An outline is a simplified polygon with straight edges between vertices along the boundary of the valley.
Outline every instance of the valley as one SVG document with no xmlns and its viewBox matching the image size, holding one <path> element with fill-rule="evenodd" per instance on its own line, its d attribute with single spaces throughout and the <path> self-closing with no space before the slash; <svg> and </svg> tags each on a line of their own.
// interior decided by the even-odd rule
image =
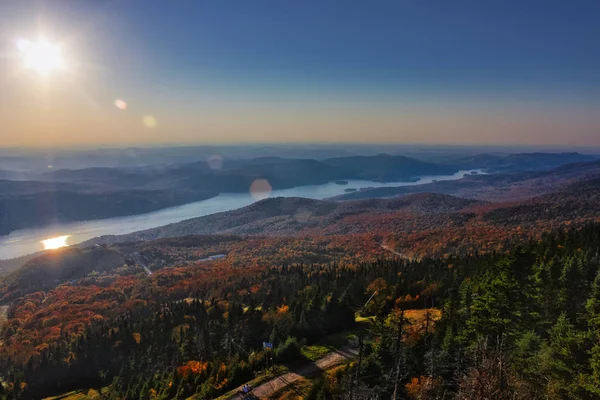
<svg viewBox="0 0 600 400">
<path fill-rule="evenodd" d="M 471 317 L 460 316 L 467 299 L 456 299 L 462 306 L 452 306 L 456 291 L 479 290 L 489 284 L 487 273 L 501 280 L 513 275 L 514 294 L 526 291 L 532 276 L 547 267 L 536 262 L 542 257 L 554 257 L 566 275 L 571 257 L 578 257 L 586 276 L 594 276 L 600 218 L 600 166 L 596 161 L 520 173 L 466 174 L 427 177 L 401 187 L 396 183 L 379 183 L 382 187 L 358 191 L 364 195 L 379 190 L 405 191 L 400 195 L 346 200 L 345 186 L 332 182 L 326 185 L 274 190 L 262 200 L 243 193 L 246 206 L 161 225 L 158 211 L 150 229 L 117 235 L 101 235 L 73 245 L 1 263 L 5 276 L 0 282 L 0 302 L 7 307 L 0 368 L 13 368 L 5 378 L 19 387 L 19 396 L 51 395 L 74 391 L 109 393 L 162 393 L 163 397 L 215 398 L 231 392 L 246 382 L 260 382 L 255 393 L 278 395 L 313 390 L 360 390 L 344 380 L 333 385 L 322 380 L 334 372 L 353 377 L 359 352 L 368 350 L 367 364 L 358 368 L 361 383 L 372 390 L 395 380 L 370 378 L 366 370 L 372 361 L 391 372 L 397 367 L 387 361 L 391 354 L 417 354 L 424 345 L 441 352 L 450 345 L 439 338 L 450 337 L 450 343 L 477 343 L 469 330 L 475 323 L 482 332 L 487 318 L 475 308 Z M 370 350 L 353 348 L 348 357 L 337 357 L 332 365 L 321 359 L 322 371 L 306 360 L 326 339 L 358 331 Z M 409 369 L 412 378 L 401 379 L 403 392 L 410 393 L 420 387 L 425 365 L 419 362 Z M 262 367 L 267 362 L 276 363 L 276 371 L 293 371 L 266 380 Z M 510 313 L 498 329 L 513 329 L 516 335 L 524 334 Z M 441 384 L 458 391 L 469 389 L 467 382 L 456 385 L 442 377 Z M 581 275 L 579 290 L 586 298 L 594 294 Z M 223 195 L 197 203 L 228 205 Z M 348 180 L 348 186 L 373 185 L 377 182 Z M 273 354 L 260 347 L 265 340 L 274 342 Z M 377 347 L 383 338 L 394 345 L 390 350 Z M 128 360 L 129 367 L 115 367 L 114 360 Z M 528 300 L 522 300 L 520 313 L 528 313 Z M 544 315 L 549 321 L 557 318 L 550 308 Z M 573 303 L 580 311 L 583 300 L 572 299 Z M 348 341 L 335 342 L 342 349 Z M 561 277 L 556 285 L 568 285 Z M 520 385 L 534 385 L 526 379 Z"/>
<path fill-rule="evenodd" d="M 43 249 L 41 241 L 53 237 L 69 235 L 68 244 L 73 245 L 100 236 L 131 233 L 174 223 L 191 218 L 232 210 L 251 204 L 261 198 L 268 197 L 301 197 L 315 199 L 323 199 L 342 194 L 344 187 L 331 182 L 321 185 L 302 186 L 293 188 L 274 190 L 253 194 L 248 191 L 241 193 L 223 193 L 207 199 L 150 213 L 125 217 L 109 218 L 78 222 L 64 223 L 53 223 L 47 227 L 16 230 L 5 236 L 0 236 L 0 259 L 8 259 L 33 253 Z M 410 183 L 363 181 L 352 180 L 348 183 L 357 188 L 423 184 L 435 180 L 439 181 L 460 179 L 467 171 L 461 171 L 455 174 L 438 176 L 423 176 L 418 180 Z M 54 211 L 50 204 L 44 203 L 50 215 L 54 215 Z M 95 206 L 95 201 L 87 206 Z M 20 213 L 14 213 L 15 218 Z"/>
<path fill-rule="evenodd" d="M 0 122 L 0 400 L 600 400 L 600 52 L 600 1 L 278 1 L 124 0 L 118 1 L 0 0 Z"/>
</svg>

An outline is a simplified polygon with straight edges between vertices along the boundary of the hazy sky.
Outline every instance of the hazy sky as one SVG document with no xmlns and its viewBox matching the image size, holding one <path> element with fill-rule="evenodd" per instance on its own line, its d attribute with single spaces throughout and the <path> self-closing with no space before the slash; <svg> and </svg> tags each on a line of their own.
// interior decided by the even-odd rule
<svg viewBox="0 0 600 400">
<path fill-rule="evenodd" d="M 178 143 L 285 142 L 371 142 L 463 144 L 529 144 L 575 146 L 600 146 L 600 31 L 600 1 L 513 0 L 432 1 L 422 0 L 357 1 L 351 0 L 50 0 L 46 1 L 0 0 L 2 61 L 0 65 L 0 146 L 139 145 Z M 24 68 L 16 44 L 20 39 L 35 40 L 41 35 L 61 45 L 66 68 L 43 77 Z M 114 106 L 115 99 L 122 99 L 129 105 L 125 111 Z"/>
</svg>

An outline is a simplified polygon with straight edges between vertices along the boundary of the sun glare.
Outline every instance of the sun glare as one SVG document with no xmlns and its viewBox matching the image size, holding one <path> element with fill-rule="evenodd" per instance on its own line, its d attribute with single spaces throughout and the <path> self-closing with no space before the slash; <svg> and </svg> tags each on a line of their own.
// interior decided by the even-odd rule
<svg viewBox="0 0 600 400">
<path fill-rule="evenodd" d="M 25 68 L 32 70 L 44 76 L 53 71 L 63 69 L 65 65 L 62 55 L 61 48 L 59 45 L 51 43 L 43 38 L 41 38 L 34 42 L 29 40 L 21 40 L 16 44 L 22 56 Z"/>
<path fill-rule="evenodd" d="M 68 246 L 67 241 L 67 239 L 71 236 L 69 235 L 65 235 L 63 236 L 62 236 L 51 238 L 41 241 L 43 245 L 45 250 L 49 250 L 56 249 Z"/>
</svg>

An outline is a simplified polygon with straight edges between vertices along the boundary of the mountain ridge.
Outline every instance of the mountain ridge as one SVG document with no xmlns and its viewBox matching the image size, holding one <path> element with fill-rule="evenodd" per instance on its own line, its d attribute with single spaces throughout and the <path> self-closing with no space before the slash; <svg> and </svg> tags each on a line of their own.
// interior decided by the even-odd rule
<svg viewBox="0 0 600 400">
<path fill-rule="evenodd" d="M 103 236 L 84 242 L 79 246 L 145 240 L 151 240 L 188 235 L 211 234 L 247 234 L 287 235 L 295 234 L 304 229 L 327 226 L 333 220 L 337 220 L 353 215 L 376 213 L 396 212 L 400 210 L 425 213 L 445 213 L 451 211 L 457 211 L 469 205 L 484 204 L 480 201 L 465 199 L 447 195 L 431 193 L 417 193 L 409 196 L 391 199 L 369 199 L 350 202 L 335 202 L 293 197 L 284 197 L 268 198 L 239 209 L 190 219 L 156 228 L 119 236 Z"/>
</svg>

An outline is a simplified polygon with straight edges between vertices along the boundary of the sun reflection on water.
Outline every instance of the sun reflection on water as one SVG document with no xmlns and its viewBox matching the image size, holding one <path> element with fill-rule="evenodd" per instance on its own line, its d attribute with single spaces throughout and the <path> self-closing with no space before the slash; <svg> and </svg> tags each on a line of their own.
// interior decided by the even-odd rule
<svg viewBox="0 0 600 400">
<path fill-rule="evenodd" d="M 66 235 L 62 236 L 46 239 L 41 241 L 42 245 L 43 244 L 45 250 L 57 249 L 60 248 L 68 246 L 68 245 L 67 241 L 70 236 L 71 235 Z"/>
</svg>

